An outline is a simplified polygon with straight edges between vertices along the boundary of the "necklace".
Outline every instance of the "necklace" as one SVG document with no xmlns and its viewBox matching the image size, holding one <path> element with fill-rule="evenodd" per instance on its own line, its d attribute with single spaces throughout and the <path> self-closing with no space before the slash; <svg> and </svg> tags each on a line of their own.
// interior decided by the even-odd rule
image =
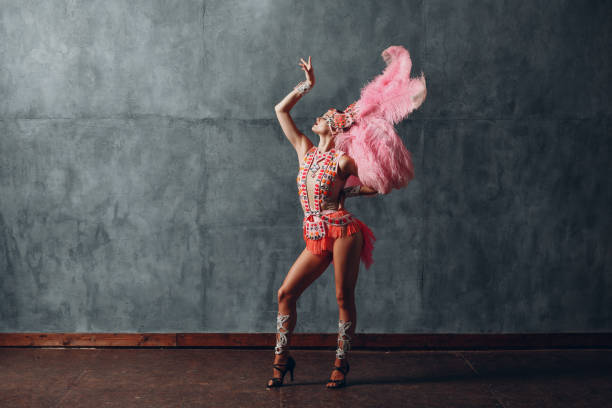
<svg viewBox="0 0 612 408">
<path fill-rule="evenodd" d="M 315 152 L 313 152 L 308 155 L 303 167 L 301 167 L 302 171 L 301 176 L 298 176 L 298 182 L 300 186 L 300 189 L 303 205 L 306 212 L 310 212 L 308 187 L 307 187 L 308 173 L 312 172 L 315 180 L 314 191 L 314 212 L 320 212 L 320 202 L 322 199 L 321 195 L 328 195 L 328 186 L 326 181 L 329 177 L 328 167 L 333 164 L 334 160 L 332 160 L 335 154 L 334 149 L 324 153 L 325 162 L 324 160 L 321 167 L 315 163 Z M 320 171 L 311 171 L 316 167 Z M 325 187 L 323 187 L 323 183 L 325 183 Z M 335 169 L 333 173 L 335 174 Z"/>
<path fill-rule="evenodd" d="M 313 176 L 315 176 L 318 170 L 321 168 L 318 163 L 327 156 L 328 152 L 324 152 L 320 158 L 319 156 L 320 152 L 317 146 L 316 150 L 315 155 L 313 159 L 313 163 L 310 169 L 311 172 Z"/>
<path fill-rule="evenodd" d="M 320 168 L 320 167 L 318 163 L 320 160 L 319 156 L 319 152 L 318 147 L 315 152 L 315 156 L 313 158 L 313 162 L 310 168 L 310 172 L 311 172 L 314 177 Z"/>
</svg>

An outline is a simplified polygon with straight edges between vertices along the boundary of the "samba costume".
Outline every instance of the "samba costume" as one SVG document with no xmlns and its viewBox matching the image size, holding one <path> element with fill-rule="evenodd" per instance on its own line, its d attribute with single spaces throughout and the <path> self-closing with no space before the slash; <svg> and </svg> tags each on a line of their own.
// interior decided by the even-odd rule
<svg viewBox="0 0 612 408">
<path fill-rule="evenodd" d="M 323 115 L 332 131 L 336 130 L 335 147 L 322 154 L 315 145 L 307 152 L 300 165 L 297 181 L 300 200 L 304 211 L 303 234 L 307 249 L 316 254 L 332 250 L 334 239 L 343 236 L 349 236 L 360 230 L 365 238 L 360 257 L 367 269 L 371 266 L 374 235 L 367 225 L 339 206 L 341 193 L 347 197 L 359 195 L 360 186 L 364 185 L 374 189 L 380 194 L 388 194 L 391 190 L 405 187 L 414 176 L 412 157 L 393 127 L 422 104 L 427 94 L 424 74 L 416 78 L 410 78 L 412 63 L 408 50 L 401 46 L 390 46 L 381 53 L 386 65 L 384 71 L 361 89 L 360 98 L 342 111 L 332 108 Z M 344 359 L 351 344 L 351 337 L 346 333 L 353 322 L 339 320 L 338 325 L 338 345 L 335 356 L 339 359 Z M 350 156 L 357 166 L 359 177 L 350 174 L 343 187 L 338 177 L 338 159 L 344 154 Z M 281 354 L 287 347 L 288 328 L 284 326 L 290 315 L 277 315 L 277 335 L 276 354 Z M 300 95 L 309 91 L 310 85 L 304 81 L 295 87 Z M 348 362 L 346 372 L 342 368 L 334 367 L 344 373 L 348 372 Z M 329 380 L 336 383 L 344 380 Z"/>
<path fill-rule="evenodd" d="M 332 252 L 335 238 L 349 236 L 361 230 L 364 238 L 364 242 L 360 256 L 368 270 L 372 262 L 373 242 L 376 238 L 366 224 L 354 217 L 346 209 L 339 209 L 339 201 L 342 185 L 337 176 L 338 172 L 338 159 L 345 153 L 333 148 L 326 152 L 319 159 L 317 146 L 313 146 L 307 153 L 301 165 L 297 178 L 298 189 L 301 203 L 304 212 L 303 227 L 303 236 L 308 250 L 315 254 L 320 254 L 324 251 Z"/>
<path fill-rule="evenodd" d="M 382 194 L 387 194 L 394 188 L 399 189 L 406 186 L 414 176 L 411 155 L 395 131 L 394 126 L 422 104 L 427 93 L 424 74 L 417 78 L 410 78 L 412 64 L 409 53 L 403 46 L 391 46 L 383 51 L 382 56 L 387 66 L 383 72 L 362 88 L 360 99 L 351 103 L 343 112 L 331 107 L 323 116 L 332 130 L 338 132 L 335 141 L 336 148 L 324 153 L 322 165 L 317 164 L 315 155 L 319 153 L 316 147 L 310 148 L 301 164 L 297 180 L 301 203 L 304 211 L 303 231 L 307 249 L 316 254 L 331 250 L 335 238 L 352 234 L 361 228 L 364 238 L 361 258 L 368 270 L 372 262 L 373 243 L 376 238 L 366 224 L 355 218 L 347 210 L 338 210 L 339 189 L 336 177 L 339 157 L 344 154 L 352 157 L 358 168 L 359 178 L 349 175 L 343 191 L 347 197 L 358 194 L 360 185 L 367 185 Z M 297 87 L 301 93 L 309 91 L 302 82 Z M 315 184 L 311 187 L 308 183 L 310 171 Z M 309 194 L 314 196 L 314 201 L 310 201 Z"/>
</svg>

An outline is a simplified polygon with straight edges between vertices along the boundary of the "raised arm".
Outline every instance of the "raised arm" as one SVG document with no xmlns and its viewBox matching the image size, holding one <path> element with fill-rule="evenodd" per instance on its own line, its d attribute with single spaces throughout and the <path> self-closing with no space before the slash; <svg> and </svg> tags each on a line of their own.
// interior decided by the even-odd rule
<svg viewBox="0 0 612 408">
<path fill-rule="evenodd" d="M 300 64 L 306 73 L 306 80 L 299 84 L 275 106 L 276 115 L 279 122 L 284 133 L 295 149 L 298 156 L 298 160 L 301 160 L 309 149 L 313 146 L 313 143 L 298 129 L 289 113 L 291 109 L 303 95 L 311 89 L 315 82 L 310 56 L 307 64 L 302 58 Z"/>
</svg>

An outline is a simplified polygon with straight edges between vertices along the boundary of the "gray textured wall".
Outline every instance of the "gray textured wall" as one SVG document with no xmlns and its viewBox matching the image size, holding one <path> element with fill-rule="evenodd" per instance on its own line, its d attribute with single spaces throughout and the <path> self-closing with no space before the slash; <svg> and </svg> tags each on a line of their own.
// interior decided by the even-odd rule
<svg viewBox="0 0 612 408">
<path fill-rule="evenodd" d="M 359 96 L 359 88 L 385 67 L 379 53 L 388 45 L 402 44 L 412 52 L 415 73 L 426 72 L 429 96 L 421 109 L 397 127 L 415 159 L 416 178 L 407 188 L 384 197 L 351 199 L 347 207 L 377 234 L 373 268 L 361 270 L 357 288 L 358 332 L 488 332 L 607 331 L 612 330 L 612 240 L 611 31 L 612 3 L 604 1 L 455 1 L 433 0 L 392 2 L 318 1 L 10 1 L 0 0 L 0 329 L 4 331 L 45 331 L 274 332 L 277 289 L 302 247 L 300 209 L 295 182 L 298 160 L 276 121 L 273 106 L 304 76 L 297 61 L 311 54 L 318 85 L 291 111 L 299 127 L 317 142 L 310 130 L 311 120 L 331 106 L 342 108 Z M 337 322 L 332 267 L 300 298 L 297 332 L 334 332 Z"/>
</svg>

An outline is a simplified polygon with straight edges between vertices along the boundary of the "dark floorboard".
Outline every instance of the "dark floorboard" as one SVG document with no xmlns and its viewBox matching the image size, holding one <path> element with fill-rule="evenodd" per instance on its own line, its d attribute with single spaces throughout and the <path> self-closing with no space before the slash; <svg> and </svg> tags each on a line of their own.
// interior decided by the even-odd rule
<svg viewBox="0 0 612 408">
<path fill-rule="evenodd" d="M 351 366 L 347 388 L 329 391 L 325 386 L 334 357 L 333 350 L 293 350 L 292 354 L 296 360 L 295 381 L 291 383 L 287 374 L 284 388 L 268 390 L 264 387 L 272 373 L 273 350 L 219 349 L 73 349 L 43 348 L 1 348 L 0 353 L 0 407 L 316 407 L 539 407 L 612 407 L 612 349 L 592 350 L 432 351 L 375 351 L 353 350 L 348 353 Z"/>
</svg>

